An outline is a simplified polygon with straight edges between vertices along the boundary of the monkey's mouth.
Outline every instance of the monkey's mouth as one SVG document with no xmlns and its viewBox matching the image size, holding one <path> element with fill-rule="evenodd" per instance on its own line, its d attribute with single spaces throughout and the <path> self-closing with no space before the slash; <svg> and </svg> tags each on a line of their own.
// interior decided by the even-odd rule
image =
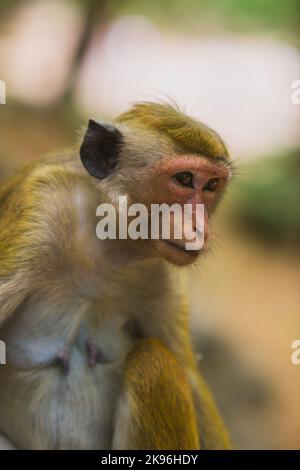
<svg viewBox="0 0 300 470">
<path fill-rule="evenodd" d="M 196 257 L 199 255 L 200 251 L 201 250 L 187 250 L 185 247 L 170 241 L 171 240 L 163 240 L 167 245 L 179 251 L 179 252 L 187 254 L 191 256 L 192 257 Z"/>
</svg>

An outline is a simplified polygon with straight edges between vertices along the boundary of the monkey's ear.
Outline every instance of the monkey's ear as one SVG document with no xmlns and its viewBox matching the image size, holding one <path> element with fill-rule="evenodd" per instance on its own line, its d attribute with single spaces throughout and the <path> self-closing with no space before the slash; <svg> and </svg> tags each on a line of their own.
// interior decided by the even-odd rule
<svg viewBox="0 0 300 470">
<path fill-rule="evenodd" d="M 122 134 L 115 126 L 108 124 L 99 124 L 93 120 L 89 120 L 88 127 L 84 137 L 84 139 L 80 148 L 80 154 L 81 160 L 88 173 L 95 177 L 102 179 L 108 176 L 114 169 L 118 161 L 120 146 L 124 140 Z"/>
</svg>

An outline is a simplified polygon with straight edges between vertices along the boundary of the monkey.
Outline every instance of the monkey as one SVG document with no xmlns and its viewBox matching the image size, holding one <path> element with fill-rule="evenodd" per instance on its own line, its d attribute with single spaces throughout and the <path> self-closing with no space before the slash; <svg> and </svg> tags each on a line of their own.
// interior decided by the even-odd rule
<svg viewBox="0 0 300 470">
<path fill-rule="evenodd" d="M 7 358 L 5 365 L 0 366 L 0 433 L 10 446 L 19 449 L 136 449 L 148 450 L 231 449 L 230 438 L 210 391 L 199 370 L 190 335 L 188 302 L 178 282 L 177 271 L 196 263 L 208 249 L 210 237 L 210 217 L 222 196 L 232 173 L 229 152 L 221 137 L 213 129 L 166 103 L 139 102 L 111 122 L 90 120 L 78 147 L 44 156 L 3 181 L 0 188 L 0 339 L 6 342 Z M 113 239 L 99 240 L 96 235 L 96 211 L 99 204 L 109 203 L 115 206 L 120 195 L 126 195 L 130 203 L 141 202 L 147 207 L 156 203 L 180 204 L 205 205 L 204 246 L 201 250 L 185 250 L 184 239 Z"/>
</svg>

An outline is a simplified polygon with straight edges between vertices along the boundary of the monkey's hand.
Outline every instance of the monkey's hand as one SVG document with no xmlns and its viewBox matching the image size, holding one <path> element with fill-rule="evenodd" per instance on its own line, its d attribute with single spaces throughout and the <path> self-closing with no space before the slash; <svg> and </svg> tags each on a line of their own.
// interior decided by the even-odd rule
<svg viewBox="0 0 300 470">
<path fill-rule="evenodd" d="M 124 393 L 119 403 L 116 419 L 115 431 L 113 441 L 113 449 L 133 449 L 176 450 L 199 449 L 200 445 L 197 427 L 197 423 L 191 388 L 187 376 L 173 353 L 157 339 L 149 338 L 138 342 L 129 355 L 125 364 L 124 387 Z"/>
</svg>

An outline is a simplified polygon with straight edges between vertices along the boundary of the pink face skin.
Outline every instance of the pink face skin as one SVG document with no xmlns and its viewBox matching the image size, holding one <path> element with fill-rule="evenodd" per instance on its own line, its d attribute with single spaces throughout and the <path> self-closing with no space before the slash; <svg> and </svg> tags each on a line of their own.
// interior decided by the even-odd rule
<svg viewBox="0 0 300 470">
<path fill-rule="evenodd" d="M 204 250 L 207 248 L 210 236 L 209 217 L 223 192 L 230 175 L 230 168 L 225 159 L 219 158 L 208 158 L 199 156 L 187 155 L 183 155 L 171 159 L 167 159 L 161 163 L 153 167 L 150 176 L 144 184 L 145 191 L 144 194 L 148 194 L 146 205 L 166 203 L 170 205 L 177 203 L 182 205 L 187 204 L 192 204 L 193 208 L 193 218 L 194 218 L 196 204 L 205 204 L 205 210 Z M 191 263 L 195 261 L 201 252 L 193 250 L 187 251 L 185 248 L 185 243 L 192 240 L 176 240 L 171 239 L 169 240 L 153 240 L 154 249 L 167 260 L 176 265 L 183 266 Z M 184 185 L 176 179 L 176 175 L 187 172 L 192 175 L 192 187 Z M 211 188 L 211 180 L 215 181 Z M 171 220 L 171 224 L 175 222 Z"/>
</svg>

